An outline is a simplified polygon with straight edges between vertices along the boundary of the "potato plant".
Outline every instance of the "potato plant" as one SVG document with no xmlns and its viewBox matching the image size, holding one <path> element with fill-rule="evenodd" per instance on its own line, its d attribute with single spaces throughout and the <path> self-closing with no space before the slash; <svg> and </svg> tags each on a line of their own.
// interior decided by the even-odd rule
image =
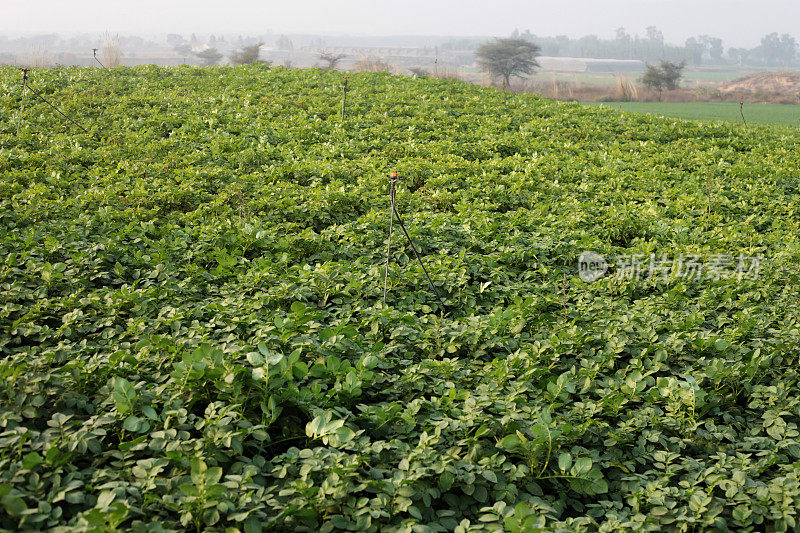
<svg viewBox="0 0 800 533">
<path fill-rule="evenodd" d="M 685 122 L 589 108 L 442 80 L 370 74 L 350 75 L 347 118 L 339 117 L 342 72 L 252 66 L 33 70 L 31 85 L 89 130 L 85 135 L 37 99 L 29 99 L 16 135 L 22 78 L 16 69 L 0 68 L 0 528 L 4 530 L 111 531 L 602 531 L 797 530 L 800 495 L 800 396 L 798 304 L 800 139 L 796 129 Z M 619 262 L 591 284 L 580 277 L 578 258 L 587 249 L 605 257 L 762 256 L 758 275 L 621 277 Z M 440 307 L 402 234 L 393 241 L 386 305 L 382 302 L 389 205 L 387 171 L 405 176 L 398 186 L 398 208 L 445 303 Z"/>
</svg>

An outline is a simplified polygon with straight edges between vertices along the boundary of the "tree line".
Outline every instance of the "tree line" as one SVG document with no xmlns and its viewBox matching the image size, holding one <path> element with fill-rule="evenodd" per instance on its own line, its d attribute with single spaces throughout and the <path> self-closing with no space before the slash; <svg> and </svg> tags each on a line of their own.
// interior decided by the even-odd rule
<svg viewBox="0 0 800 533">
<path fill-rule="evenodd" d="M 787 66 L 797 65 L 799 60 L 797 39 L 788 34 L 769 33 L 762 38 L 759 45 L 750 49 L 731 47 L 726 49 L 722 39 L 708 35 L 700 35 L 688 38 L 682 46 L 666 43 L 662 32 L 656 26 L 649 26 L 644 36 L 632 35 L 622 27 L 616 29 L 614 39 L 603 39 L 595 35 L 590 35 L 575 39 L 562 35 L 554 37 L 535 36 L 528 30 L 521 32 L 517 29 L 511 34 L 511 38 L 520 38 L 540 45 L 542 55 L 557 57 L 581 57 L 603 59 L 631 59 L 652 62 L 663 60 L 677 62 L 684 61 L 690 65 L 721 65 L 726 64 L 760 66 Z"/>
</svg>

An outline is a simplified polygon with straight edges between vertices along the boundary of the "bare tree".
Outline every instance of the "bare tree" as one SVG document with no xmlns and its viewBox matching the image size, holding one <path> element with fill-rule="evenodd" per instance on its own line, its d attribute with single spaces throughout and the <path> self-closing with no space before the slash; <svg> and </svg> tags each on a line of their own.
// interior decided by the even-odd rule
<svg viewBox="0 0 800 533">
<path fill-rule="evenodd" d="M 326 70 L 334 70 L 338 62 L 347 57 L 346 54 L 335 54 L 324 50 L 319 52 L 318 57 L 321 60 L 327 62 Z"/>
</svg>

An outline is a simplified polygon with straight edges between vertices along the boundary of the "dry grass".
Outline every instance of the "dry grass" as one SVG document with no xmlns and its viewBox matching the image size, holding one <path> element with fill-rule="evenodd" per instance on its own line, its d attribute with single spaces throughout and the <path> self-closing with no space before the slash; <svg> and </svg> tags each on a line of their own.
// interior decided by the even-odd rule
<svg viewBox="0 0 800 533">
<path fill-rule="evenodd" d="M 559 81 L 554 77 L 550 82 L 538 81 L 530 79 L 524 80 L 520 83 L 512 84 L 510 91 L 520 93 L 533 93 L 548 98 L 559 100 L 573 100 L 576 96 L 575 92 L 576 88 L 575 84 L 563 81 Z"/>
<path fill-rule="evenodd" d="M 458 73 L 457 69 L 446 66 L 442 67 L 437 66 L 433 74 L 433 76 L 439 79 L 449 79 L 459 81 L 463 81 L 462 76 Z"/>
<path fill-rule="evenodd" d="M 359 59 L 354 63 L 353 70 L 360 72 L 391 72 L 392 70 L 391 66 L 384 60 L 377 57 L 366 56 Z"/>
<path fill-rule="evenodd" d="M 566 100 L 570 100 L 574 99 L 574 93 L 573 84 L 568 82 L 558 81 L 554 77 L 552 81 L 552 90 L 553 98 L 558 99 Z"/>
<path fill-rule="evenodd" d="M 617 101 L 623 101 L 628 102 L 638 100 L 638 90 L 634 83 L 626 76 L 622 75 L 619 75 L 614 78 L 616 78 L 615 91 L 614 95 Z"/>
<path fill-rule="evenodd" d="M 101 52 L 104 66 L 109 67 L 109 68 L 119 66 L 121 62 L 122 55 L 118 35 L 112 36 L 110 33 L 106 32 L 103 36 L 104 43 Z"/>
<path fill-rule="evenodd" d="M 41 45 L 34 46 L 23 58 L 23 61 L 26 66 L 34 68 L 49 67 L 54 66 L 54 60 L 52 55 Z"/>
</svg>

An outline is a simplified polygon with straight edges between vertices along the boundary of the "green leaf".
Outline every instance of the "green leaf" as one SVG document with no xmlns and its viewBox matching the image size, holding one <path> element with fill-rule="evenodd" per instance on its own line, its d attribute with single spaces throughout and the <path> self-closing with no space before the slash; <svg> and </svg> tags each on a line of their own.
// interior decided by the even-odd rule
<svg viewBox="0 0 800 533">
<path fill-rule="evenodd" d="M 501 439 L 499 443 L 502 448 L 508 451 L 515 451 L 520 448 L 521 442 L 517 435 L 508 435 L 502 439 Z"/>
<path fill-rule="evenodd" d="M 572 465 L 572 457 L 570 453 L 564 453 L 559 454 L 558 461 L 559 468 L 563 473 L 569 471 Z"/>
<path fill-rule="evenodd" d="M 582 457 L 576 460 L 575 463 L 570 472 L 574 476 L 579 477 L 586 474 L 591 470 L 593 462 L 590 458 Z"/>
<path fill-rule="evenodd" d="M 199 497 L 200 493 L 199 489 L 197 486 L 190 484 L 184 484 L 179 486 L 180 491 L 185 495 L 189 497 Z"/>
<path fill-rule="evenodd" d="M 133 432 L 139 431 L 138 430 L 141 419 L 135 416 L 130 416 L 126 418 L 123 424 L 123 428 L 128 431 Z"/>
<path fill-rule="evenodd" d="M 445 471 L 441 473 L 439 477 L 438 484 L 439 488 L 444 492 L 449 491 L 455 481 L 455 477 L 449 471 L 445 470 Z"/>
<path fill-rule="evenodd" d="M 380 361 L 378 357 L 372 355 L 368 355 L 363 358 L 362 363 L 362 367 L 366 369 L 370 370 L 374 369 L 378 365 Z"/>
<path fill-rule="evenodd" d="M 335 447 L 344 445 L 352 441 L 355 436 L 355 432 L 347 427 L 342 427 L 335 430 L 332 435 L 328 439 L 328 444 Z"/>
<path fill-rule="evenodd" d="M 202 485 L 205 481 L 205 473 L 207 469 L 206 463 L 202 460 L 198 458 L 193 458 L 191 461 L 191 476 L 192 482 L 196 485 Z"/>
<path fill-rule="evenodd" d="M 215 484 L 221 479 L 222 475 L 222 467 L 213 467 L 208 469 L 205 473 L 205 481 L 206 485 L 210 485 Z"/>
<path fill-rule="evenodd" d="M 101 493 L 98 497 L 96 507 L 105 508 L 109 506 L 113 502 L 115 498 L 115 493 L 110 490 L 106 490 Z"/>
<path fill-rule="evenodd" d="M 328 410 L 322 414 L 316 417 L 306 425 L 306 435 L 311 438 L 316 438 L 324 434 L 325 429 L 330 420 L 331 414 Z"/>
<path fill-rule="evenodd" d="M 14 516 L 19 516 L 27 510 L 27 506 L 24 500 L 20 497 L 16 496 L 7 495 L 2 497 L 0 501 L 9 515 Z"/>
<path fill-rule="evenodd" d="M 36 452 L 30 452 L 23 457 L 22 463 L 24 468 L 30 470 L 34 469 L 37 466 L 45 462 L 44 458 L 40 454 Z"/>
<path fill-rule="evenodd" d="M 129 381 L 123 378 L 117 377 L 114 382 L 114 389 L 112 393 L 112 396 L 115 402 L 117 410 L 121 414 L 125 414 L 133 409 L 133 404 L 137 397 L 137 394 Z"/>
<path fill-rule="evenodd" d="M 717 339 L 714 344 L 715 349 L 720 352 L 724 352 L 725 351 L 730 347 L 730 343 L 727 341 L 723 339 Z"/>
<path fill-rule="evenodd" d="M 248 363 L 255 367 L 259 367 L 264 365 L 266 361 L 265 357 L 261 353 L 257 352 L 249 352 L 246 357 Z"/>
</svg>

